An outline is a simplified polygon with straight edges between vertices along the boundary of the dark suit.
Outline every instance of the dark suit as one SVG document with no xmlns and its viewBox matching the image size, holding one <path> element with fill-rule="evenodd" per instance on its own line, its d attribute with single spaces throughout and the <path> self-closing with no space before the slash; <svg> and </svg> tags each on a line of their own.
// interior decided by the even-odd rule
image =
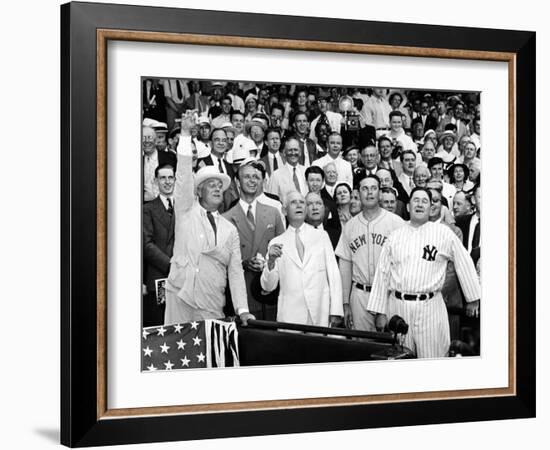
<svg viewBox="0 0 550 450">
<path fill-rule="evenodd" d="M 148 294 L 143 299 L 143 327 L 161 325 L 164 320 L 164 312 L 165 304 L 157 305 L 155 287 L 155 279 L 167 278 L 170 267 L 170 260 L 172 256 L 174 243 L 174 227 L 175 223 L 174 214 L 170 215 L 159 197 L 143 206 L 143 244 L 144 266 L 144 280 L 147 287 Z"/>
<path fill-rule="evenodd" d="M 479 243 L 480 233 L 480 222 L 471 230 L 471 219 L 473 214 L 468 215 L 455 217 L 456 222 L 456 226 L 461 230 L 463 238 L 463 244 L 465 248 L 468 248 L 468 244 L 470 237 L 470 233 L 474 233 L 472 240 L 472 248 L 470 254 L 475 266 L 479 260 L 480 254 L 480 247 Z"/>
<path fill-rule="evenodd" d="M 335 248 L 339 238 L 341 231 L 341 223 L 339 218 L 338 209 L 335 201 L 324 187 L 320 192 L 321 200 L 322 198 L 325 208 L 325 218 L 323 222 L 325 229 L 329 235 L 333 244 L 333 248 Z M 334 239 L 337 239 L 335 244 Z M 329 230 L 333 230 L 330 233 Z"/>
<path fill-rule="evenodd" d="M 276 208 L 256 202 L 255 221 L 255 229 L 253 230 L 239 202 L 222 215 L 236 227 L 239 234 L 240 245 L 241 249 L 241 256 L 243 261 L 255 257 L 259 252 L 262 256 L 266 257 L 268 245 L 271 239 L 283 233 L 285 229 L 282 222 L 281 217 Z M 262 272 L 256 272 L 250 271 L 245 268 L 244 272 L 248 301 L 248 306 L 251 313 L 255 315 L 257 319 L 270 320 L 275 320 L 276 316 L 276 307 L 263 305 L 254 298 L 251 287 L 254 279 L 260 276 Z"/>
<path fill-rule="evenodd" d="M 365 125 L 364 127 L 356 131 L 347 131 L 342 129 L 341 133 L 343 141 L 343 148 L 345 149 L 353 145 L 358 146 L 360 150 L 364 148 L 370 144 L 376 144 L 376 128 L 370 125 Z"/>
<path fill-rule="evenodd" d="M 224 193 L 224 200 L 218 209 L 218 213 L 222 213 L 230 209 L 231 205 L 239 198 L 239 192 L 236 184 L 235 177 L 235 173 L 232 166 L 222 159 L 222 163 L 228 176 L 231 178 L 231 183 L 228 189 Z M 199 159 L 198 164 L 210 165 L 214 165 L 214 162 L 210 154 L 206 157 Z"/>
<path fill-rule="evenodd" d="M 265 165 L 268 176 L 271 176 L 272 170 L 271 172 L 271 167 L 269 161 L 269 155 L 267 154 L 268 150 L 267 149 L 264 155 L 264 150 L 262 150 L 262 156 L 260 159 Z M 277 169 L 283 166 L 281 165 L 283 164 L 278 163 L 278 165 Z M 281 158 L 284 164 L 284 159 L 280 153 Z M 266 148 L 268 147 L 263 147 Z"/>
<path fill-rule="evenodd" d="M 430 115 L 428 114 L 423 125 L 423 131 L 424 133 L 429 130 L 433 130 L 435 131 L 438 126 L 438 120 Z M 422 125 L 422 118 L 421 116 L 417 116 L 412 122 L 411 124 L 411 128 L 416 123 L 421 123 Z"/>
<path fill-rule="evenodd" d="M 166 100 L 163 86 L 160 81 L 156 83 L 152 82 L 149 91 L 149 98 L 155 97 L 155 105 L 150 105 L 147 96 L 147 82 L 152 80 L 143 80 L 142 85 L 143 117 L 153 119 L 162 122 L 167 122 L 166 105 Z"/>
<path fill-rule="evenodd" d="M 304 165 L 305 159 L 305 152 L 308 151 L 309 161 L 310 165 L 316 160 L 324 156 L 325 154 L 318 151 L 315 143 L 312 139 L 308 138 L 305 139 L 305 143 L 301 138 L 295 135 L 293 137 L 297 139 L 299 143 L 301 151 L 301 154 L 299 162 L 302 165 Z"/>
</svg>

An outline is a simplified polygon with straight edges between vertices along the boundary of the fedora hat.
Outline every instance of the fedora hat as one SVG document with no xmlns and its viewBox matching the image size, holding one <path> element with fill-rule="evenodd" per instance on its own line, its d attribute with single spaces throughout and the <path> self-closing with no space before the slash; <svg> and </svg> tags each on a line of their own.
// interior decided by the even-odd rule
<svg viewBox="0 0 550 450">
<path fill-rule="evenodd" d="M 227 190 L 230 184 L 231 180 L 229 176 L 223 173 L 220 173 L 217 167 L 209 165 L 203 167 L 197 171 L 195 175 L 194 182 L 195 191 L 204 181 L 214 178 L 220 180 L 222 183 L 222 189 L 223 191 Z"/>
</svg>

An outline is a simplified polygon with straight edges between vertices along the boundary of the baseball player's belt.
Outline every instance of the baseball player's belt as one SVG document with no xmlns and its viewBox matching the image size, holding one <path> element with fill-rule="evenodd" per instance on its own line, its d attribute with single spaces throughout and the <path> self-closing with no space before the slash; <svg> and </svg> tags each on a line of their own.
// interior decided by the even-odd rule
<svg viewBox="0 0 550 450">
<path fill-rule="evenodd" d="M 427 293 L 421 294 L 415 294 L 403 293 L 399 291 L 394 291 L 394 294 L 397 299 L 411 301 L 422 301 L 430 299 L 434 297 L 434 292 Z"/>
<path fill-rule="evenodd" d="M 371 286 L 362 285 L 362 284 L 355 282 L 353 282 L 354 286 L 359 289 L 364 291 L 369 292 L 371 291 Z"/>
</svg>

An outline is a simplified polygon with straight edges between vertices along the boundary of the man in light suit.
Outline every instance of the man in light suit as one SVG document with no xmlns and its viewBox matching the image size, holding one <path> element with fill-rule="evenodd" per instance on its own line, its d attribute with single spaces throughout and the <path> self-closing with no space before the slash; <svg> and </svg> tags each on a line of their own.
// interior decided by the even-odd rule
<svg viewBox="0 0 550 450">
<path fill-rule="evenodd" d="M 263 163 L 252 158 L 247 158 L 241 164 L 236 175 L 240 191 L 240 200 L 227 212 L 223 216 L 237 228 L 241 245 L 241 253 L 248 299 L 248 306 L 251 313 L 260 320 L 275 320 L 276 310 L 275 305 L 266 305 L 257 301 L 253 294 L 252 284 L 255 279 L 259 277 L 265 264 L 265 257 L 267 253 L 267 246 L 271 239 L 283 233 L 285 229 L 280 214 L 276 208 L 261 203 L 256 199 L 262 191 L 261 187 L 264 181 L 266 170 Z"/>
<path fill-rule="evenodd" d="M 267 263 L 261 277 L 261 287 L 271 293 L 279 283 L 280 289 L 278 301 L 277 321 L 322 326 L 327 326 L 339 323 L 343 315 L 341 280 L 336 260 L 329 237 L 324 231 L 316 229 L 305 223 L 306 205 L 304 196 L 300 192 L 292 191 L 285 198 L 284 209 L 289 226 L 285 232 L 271 241 L 269 246 Z"/>
<path fill-rule="evenodd" d="M 254 316 L 248 310 L 245 282 L 241 261 L 240 243 L 237 229 L 217 212 L 223 198 L 223 193 L 230 185 L 230 178 L 224 173 L 220 173 L 216 166 L 208 166 L 201 168 L 194 176 L 192 170 L 192 151 L 191 130 L 195 124 L 192 114 L 187 112 L 182 116 L 181 127 L 181 136 L 178 146 L 178 165 L 176 173 L 175 202 L 174 208 L 175 220 L 175 242 L 169 275 L 166 284 L 166 299 L 165 324 L 182 323 L 198 320 L 224 318 L 223 308 L 225 304 L 225 290 L 228 278 L 234 309 L 244 324 Z"/>
</svg>

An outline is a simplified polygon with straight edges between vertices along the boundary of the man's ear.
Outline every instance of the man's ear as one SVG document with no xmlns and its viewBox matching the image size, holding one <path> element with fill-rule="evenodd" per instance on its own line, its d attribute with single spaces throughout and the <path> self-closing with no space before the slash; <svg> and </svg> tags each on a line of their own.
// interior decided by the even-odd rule
<svg viewBox="0 0 550 450">
<path fill-rule="evenodd" d="M 406 205 L 407 212 L 410 214 L 410 205 L 408 202 Z"/>
</svg>

